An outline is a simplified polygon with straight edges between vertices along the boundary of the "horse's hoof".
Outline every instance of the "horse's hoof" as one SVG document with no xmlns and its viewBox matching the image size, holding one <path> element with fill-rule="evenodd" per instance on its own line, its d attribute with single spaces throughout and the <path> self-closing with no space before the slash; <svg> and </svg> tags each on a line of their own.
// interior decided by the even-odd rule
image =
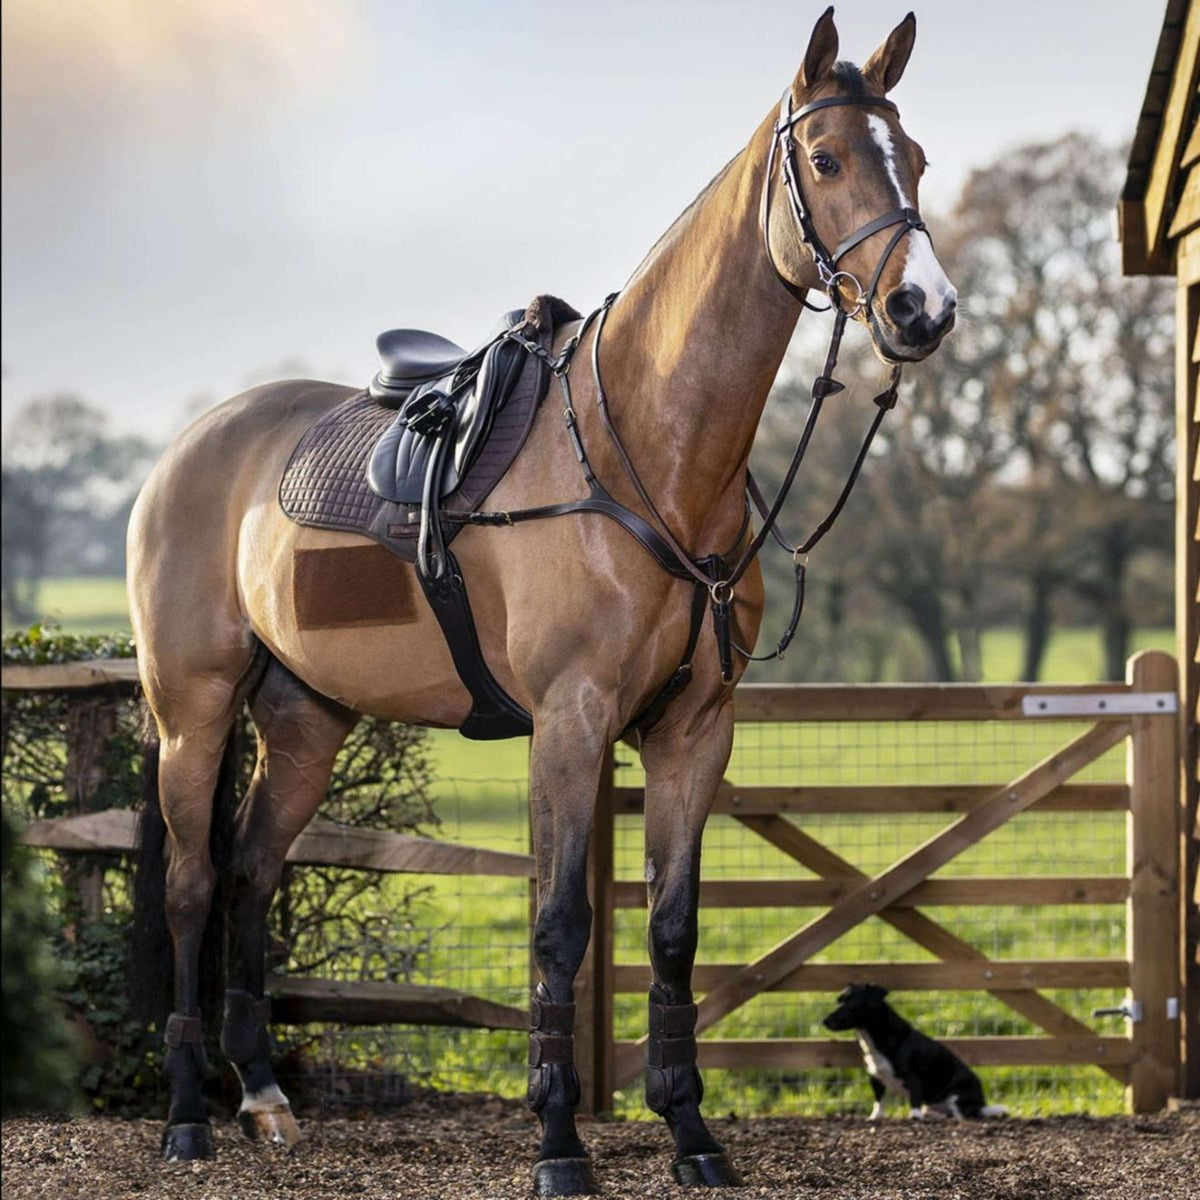
<svg viewBox="0 0 1200 1200">
<path fill-rule="evenodd" d="M 543 1160 L 536 1163 L 533 1169 L 533 1188 L 535 1196 L 544 1197 L 594 1194 L 600 1191 L 589 1158 L 557 1158 Z"/>
<path fill-rule="evenodd" d="M 290 1149 L 304 1138 L 288 1104 L 273 1104 L 261 1108 L 240 1110 L 237 1119 L 242 1132 L 247 1139 L 254 1141 L 261 1140 Z"/>
<path fill-rule="evenodd" d="M 169 1125 L 163 1131 L 162 1144 L 162 1159 L 168 1162 L 179 1162 L 213 1158 L 214 1148 L 211 1126 L 205 1123 Z"/>
<path fill-rule="evenodd" d="M 744 1186 L 743 1180 L 727 1155 L 722 1152 L 698 1154 L 679 1158 L 672 1163 L 672 1173 L 677 1183 L 684 1187 L 726 1188 Z"/>
</svg>

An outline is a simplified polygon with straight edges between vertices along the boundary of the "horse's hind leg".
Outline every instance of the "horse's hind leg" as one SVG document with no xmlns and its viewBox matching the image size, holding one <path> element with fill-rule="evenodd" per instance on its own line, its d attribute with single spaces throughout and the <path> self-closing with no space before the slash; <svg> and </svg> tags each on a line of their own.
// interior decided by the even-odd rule
<svg viewBox="0 0 1200 1200">
<path fill-rule="evenodd" d="M 646 774 L 645 834 L 646 872 L 650 898 L 649 945 L 653 980 L 649 996 L 649 1038 L 646 1075 L 646 1104 L 667 1121 L 677 1146 L 672 1172 L 682 1186 L 740 1187 L 738 1172 L 708 1130 L 699 1111 L 704 1089 L 696 1063 L 695 1022 L 691 977 L 698 939 L 698 906 L 701 838 L 704 824 L 730 754 L 733 730 L 733 704 L 726 702 L 718 707 L 683 715 L 671 713 L 651 731 L 641 752 Z"/>
<path fill-rule="evenodd" d="M 530 798 L 537 872 L 538 907 L 533 942 L 534 959 L 542 978 L 532 997 L 528 1104 L 541 1120 L 542 1138 L 534 1173 L 534 1192 L 540 1196 L 583 1194 L 598 1191 L 587 1153 L 575 1130 L 574 1111 L 580 1100 L 580 1084 L 574 1061 L 574 1020 L 573 983 L 590 938 L 592 912 L 587 895 L 587 850 L 602 762 L 609 748 L 608 731 L 573 714 L 568 718 L 549 713 L 536 719 L 530 770 Z"/>
<path fill-rule="evenodd" d="M 168 1162 L 210 1157 L 214 1151 L 202 1086 L 207 1067 L 200 1014 L 200 954 L 215 878 L 208 845 L 214 798 L 221 766 L 237 709 L 236 679 L 227 683 L 209 679 L 172 693 L 170 705 L 153 704 L 160 730 L 159 795 L 167 832 L 165 894 L 166 918 L 173 946 L 174 1009 L 167 1021 L 164 1038 L 166 1049 L 163 1071 L 169 1083 L 171 1100 L 161 1148 Z"/>
<path fill-rule="evenodd" d="M 253 779 L 237 815 L 232 863 L 232 892 L 228 922 L 229 970 L 220 1046 L 242 1080 L 243 1098 L 237 1118 L 245 1135 L 290 1146 L 301 1137 L 288 1101 L 276 1082 L 271 1064 L 267 1001 L 263 998 L 266 914 L 279 884 L 286 854 L 325 796 L 336 754 L 358 717 L 348 710 L 313 692 L 273 659 L 249 704 L 258 735 L 258 757 Z"/>
</svg>

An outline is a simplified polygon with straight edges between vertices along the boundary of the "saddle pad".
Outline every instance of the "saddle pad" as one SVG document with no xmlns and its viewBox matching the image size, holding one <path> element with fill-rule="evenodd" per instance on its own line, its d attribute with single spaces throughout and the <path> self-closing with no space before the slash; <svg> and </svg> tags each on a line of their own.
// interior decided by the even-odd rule
<svg viewBox="0 0 1200 1200">
<path fill-rule="evenodd" d="M 316 421 L 299 440 L 282 475 L 278 496 L 283 513 L 300 525 L 360 534 L 376 540 L 405 561 L 415 562 L 419 529 L 419 506 L 384 500 L 370 489 L 366 469 L 373 447 L 396 416 L 395 409 L 383 407 L 365 391 L 351 396 Z M 474 511 L 501 480 L 523 445 L 549 382 L 549 371 L 541 360 L 526 354 L 526 362 L 506 404 L 495 415 L 486 440 L 458 487 L 445 499 L 443 513 Z M 537 324 L 540 343 L 548 349 L 553 332 L 550 320 Z M 447 545 L 462 525 L 452 520 L 445 522 L 444 537 Z M 558 311 L 552 304 L 541 305 L 547 316 Z"/>
</svg>

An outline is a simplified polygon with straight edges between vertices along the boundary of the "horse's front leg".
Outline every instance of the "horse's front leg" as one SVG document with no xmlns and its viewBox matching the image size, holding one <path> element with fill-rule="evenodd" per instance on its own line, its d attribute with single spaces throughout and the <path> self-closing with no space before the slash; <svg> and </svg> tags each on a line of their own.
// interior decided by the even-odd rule
<svg viewBox="0 0 1200 1200">
<path fill-rule="evenodd" d="M 683 1186 L 737 1187 L 742 1181 L 728 1157 L 707 1128 L 699 1110 L 704 1088 L 696 1062 L 696 1009 L 690 984 L 698 938 L 698 903 L 702 829 L 731 753 L 733 732 L 733 705 L 724 697 L 712 707 L 668 713 L 661 724 L 652 729 L 641 751 L 646 774 L 645 834 L 646 870 L 650 904 L 649 947 L 653 980 L 649 995 L 649 1037 L 646 1073 L 647 1106 L 665 1119 L 675 1139 L 676 1153 L 671 1172 Z"/>
<path fill-rule="evenodd" d="M 576 1132 L 574 1113 L 580 1099 L 580 1081 L 575 1067 L 573 982 L 585 954 L 590 934 L 592 913 L 587 894 L 587 852 L 601 767 L 610 747 L 609 730 L 599 721 L 591 721 L 577 712 L 537 714 L 530 762 L 530 799 L 537 872 L 538 905 L 532 947 L 540 978 L 531 1002 L 528 1104 L 541 1120 L 542 1137 L 534 1173 L 534 1191 L 539 1196 L 587 1194 L 598 1190 L 588 1154 Z"/>
</svg>

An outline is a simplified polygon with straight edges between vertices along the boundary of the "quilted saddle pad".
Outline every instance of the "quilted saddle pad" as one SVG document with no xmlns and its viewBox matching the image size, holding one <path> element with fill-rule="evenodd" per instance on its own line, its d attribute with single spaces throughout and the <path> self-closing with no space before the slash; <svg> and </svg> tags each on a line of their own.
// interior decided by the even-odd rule
<svg viewBox="0 0 1200 1200">
<path fill-rule="evenodd" d="M 350 396 L 316 421 L 299 440 L 284 471 L 279 488 L 279 502 L 285 514 L 300 525 L 361 534 L 378 541 L 407 562 L 415 561 L 419 531 L 419 506 L 385 500 L 369 488 L 367 469 L 372 450 L 396 417 L 396 408 L 382 406 L 365 391 Z M 506 403 L 495 415 L 487 439 L 456 489 L 442 501 L 442 513 L 475 511 L 508 470 L 526 440 L 551 375 L 543 361 L 530 354 Z M 548 349 L 553 338 L 553 318 L 576 314 L 560 301 L 546 304 L 541 296 L 528 308 L 542 346 Z M 449 543 L 462 524 L 452 520 L 443 522 L 445 543 Z"/>
</svg>

